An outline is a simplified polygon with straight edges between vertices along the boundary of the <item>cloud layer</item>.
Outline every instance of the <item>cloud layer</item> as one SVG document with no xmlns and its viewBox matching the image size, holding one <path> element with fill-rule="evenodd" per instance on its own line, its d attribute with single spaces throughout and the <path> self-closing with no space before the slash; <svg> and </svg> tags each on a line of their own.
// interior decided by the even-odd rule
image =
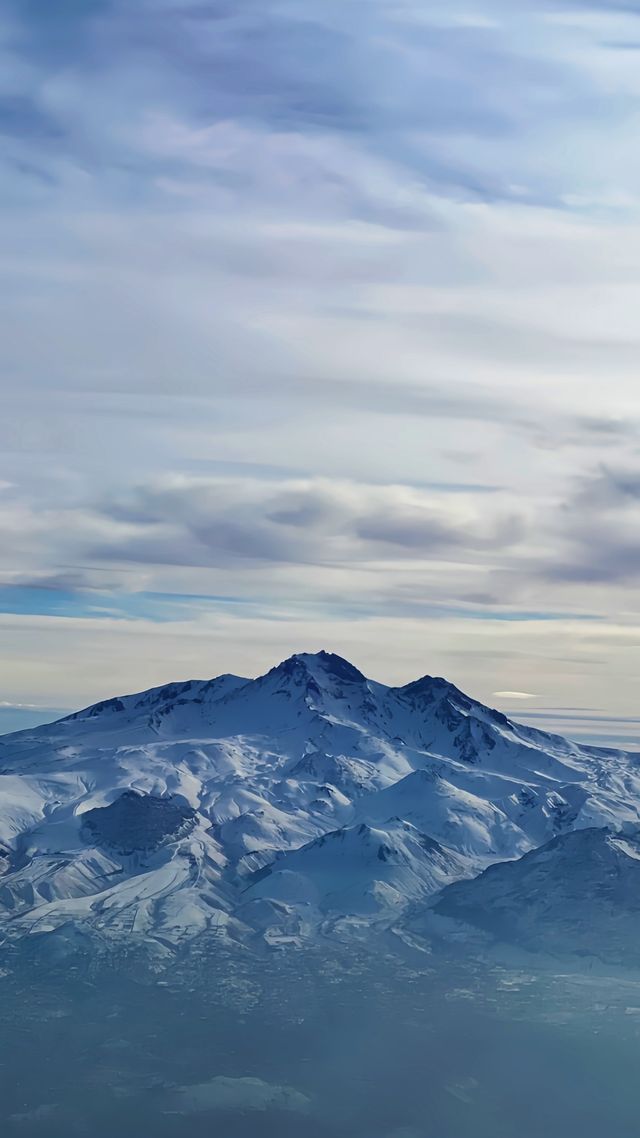
<svg viewBox="0 0 640 1138">
<path fill-rule="evenodd" d="M 238 643 L 245 671 L 288 648 L 300 648 L 327 622 L 329 646 L 385 664 L 395 680 L 416 670 L 446 672 L 482 692 L 530 690 L 564 703 L 586 700 L 633 711 L 626 645 L 637 644 L 640 488 L 637 301 L 640 271 L 638 119 L 640 22 L 633 6 L 598 0 L 517 5 L 498 0 L 443 4 L 418 2 L 228 3 L 224 0 L 64 0 L 54 7 L 14 0 L 0 17 L 2 108 L 0 305 L 3 347 L 0 491 L 0 607 L 5 613 L 3 693 L 10 703 L 79 704 L 120 684 L 107 643 L 162 642 L 167 659 L 159 671 L 141 647 L 127 684 L 231 667 Z M 93 636 L 103 645 L 93 680 L 71 670 L 64 692 L 56 676 L 70 642 L 85 654 Z M 46 661 L 23 658 L 32 621 L 46 621 Z"/>
</svg>

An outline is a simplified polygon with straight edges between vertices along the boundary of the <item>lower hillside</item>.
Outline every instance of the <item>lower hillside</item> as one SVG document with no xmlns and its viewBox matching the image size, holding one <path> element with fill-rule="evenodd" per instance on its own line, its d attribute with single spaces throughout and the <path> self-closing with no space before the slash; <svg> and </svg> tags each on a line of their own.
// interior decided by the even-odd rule
<svg viewBox="0 0 640 1138">
<path fill-rule="evenodd" d="M 438 914 L 459 920 L 484 930 L 496 938 L 530 950 L 549 954 L 591 956 L 606 962 L 634 967 L 640 966 L 640 830 L 619 833 L 606 829 L 586 829 L 558 837 L 514 862 L 493 865 L 473 881 L 453 883 L 441 895 L 434 907 Z"/>
</svg>

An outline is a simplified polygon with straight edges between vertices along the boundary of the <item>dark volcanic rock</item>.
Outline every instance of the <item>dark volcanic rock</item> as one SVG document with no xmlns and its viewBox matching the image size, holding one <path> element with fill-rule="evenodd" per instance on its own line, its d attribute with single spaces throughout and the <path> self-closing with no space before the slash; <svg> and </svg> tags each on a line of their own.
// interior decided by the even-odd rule
<svg viewBox="0 0 640 1138">
<path fill-rule="evenodd" d="M 196 812 L 182 801 L 172 796 L 162 797 L 146 795 L 131 790 L 125 792 L 108 807 L 90 810 L 83 816 L 83 834 L 86 840 L 124 854 L 153 851 L 169 840 L 175 840 L 187 833 L 195 825 Z"/>
</svg>

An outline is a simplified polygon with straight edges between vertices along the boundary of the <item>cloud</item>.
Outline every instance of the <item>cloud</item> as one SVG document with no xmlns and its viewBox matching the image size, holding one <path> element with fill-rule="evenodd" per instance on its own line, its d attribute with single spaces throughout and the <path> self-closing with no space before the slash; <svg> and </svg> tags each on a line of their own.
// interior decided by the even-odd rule
<svg viewBox="0 0 640 1138">
<path fill-rule="evenodd" d="M 407 558 L 455 555 L 463 557 L 512 545 L 520 538 L 521 528 L 517 517 L 479 509 L 474 494 L 468 499 L 405 486 L 381 486 L 322 480 L 270 482 L 177 478 L 139 488 L 124 499 L 97 505 L 96 516 L 114 525 L 111 540 L 91 548 L 88 555 L 116 560 L 195 565 L 273 564 L 352 564 L 386 557 Z"/>
<path fill-rule="evenodd" d="M 580 479 L 573 492 L 564 504 L 558 516 L 560 545 L 557 557 L 546 565 L 544 571 L 551 580 L 581 584 L 608 584 L 635 585 L 640 579 L 640 471 L 638 467 L 619 468 L 602 466 L 595 472 Z"/>
<path fill-rule="evenodd" d="M 182 605 L 239 605 L 251 613 L 264 660 L 283 646 L 273 627 L 321 614 L 357 639 L 356 621 L 396 620 L 392 632 L 404 641 L 408 621 L 468 629 L 458 641 L 484 684 L 482 649 L 503 665 L 492 686 L 538 690 L 546 668 L 535 630 L 545 620 L 573 627 L 627 621 L 637 577 L 637 306 L 640 223 L 635 135 L 640 86 L 634 50 L 639 37 L 635 6 L 597 1 L 516 5 L 503 0 L 339 4 L 173 0 L 62 0 L 54 9 L 35 0 L 12 0 L 0 16 L 1 157 L 0 288 L 3 351 L 0 524 L 0 582 L 20 604 L 59 613 L 47 632 L 46 652 L 63 655 L 61 623 L 98 605 L 124 646 L 138 620 L 185 617 Z M 579 644 L 589 646 L 556 682 L 572 689 L 572 667 L 598 672 L 611 699 L 617 699 L 616 669 L 584 631 Z M 32 683 L 44 700 L 56 667 L 40 660 L 33 640 Z M 530 650 L 536 673 L 510 673 Z"/>
<path fill-rule="evenodd" d="M 497 691 L 492 693 L 494 697 L 503 699 L 526 700 L 538 698 L 534 693 L 513 691 Z"/>
<path fill-rule="evenodd" d="M 573 505 L 579 509 L 608 510 L 622 509 L 640 503 L 640 467 L 635 469 L 622 469 L 603 466 L 595 473 L 582 480 L 574 496 Z"/>
<path fill-rule="evenodd" d="M 14 703 L 2 700 L 4 701 L 0 701 L 0 709 L 7 710 L 5 709 L 20 710 L 36 710 L 39 706 L 35 704 L 19 703 Z"/>
</svg>

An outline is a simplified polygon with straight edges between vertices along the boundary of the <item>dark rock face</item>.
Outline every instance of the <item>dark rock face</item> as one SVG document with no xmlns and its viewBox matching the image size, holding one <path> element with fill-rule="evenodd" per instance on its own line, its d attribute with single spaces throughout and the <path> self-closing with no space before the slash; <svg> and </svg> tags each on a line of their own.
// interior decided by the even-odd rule
<svg viewBox="0 0 640 1138">
<path fill-rule="evenodd" d="M 317 654 L 327 671 L 336 678 L 345 682 L 358 683 L 366 682 L 366 677 L 353 665 L 350 662 L 336 654 L 327 652 L 323 650 Z"/>
<path fill-rule="evenodd" d="M 324 651 L 320 651 L 312 658 L 319 664 L 329 680 L 335 682 L 362 684 L 366 682 L 366 677 L 353 665 L 338 655 Z M 267 675 L 280 677 L 284 679 L 293 679 L 301 684 L 310 684 L 319 691 L 318 683 L 315 677 L 310 674 L 308 659 L 303 655 L 293 655 L 272 669 Z"/>
<path fill-rule="evenodd" d="M 65 717 L 61 722 L 73 722 L 80 719 L 91 718 L 95 718 L 109 712 L 121 712 L 125 710 L 125 704 L 121 698 L 113 698 L 98 702 L 89 708 L 79 711 Z"/>
<path fill-rule="evenodd" d="M 170 840 L 175 840 L 185 835 L 195 824 L 196 812 L 183 802 L 172 796 L 162 797 L 141 794 L 131 790 L 125 792 L 109 806 L 88 811 L 83 817 L 83 835 L 86 840 L 124 855 L 151 852 Z"/>
</svg>

